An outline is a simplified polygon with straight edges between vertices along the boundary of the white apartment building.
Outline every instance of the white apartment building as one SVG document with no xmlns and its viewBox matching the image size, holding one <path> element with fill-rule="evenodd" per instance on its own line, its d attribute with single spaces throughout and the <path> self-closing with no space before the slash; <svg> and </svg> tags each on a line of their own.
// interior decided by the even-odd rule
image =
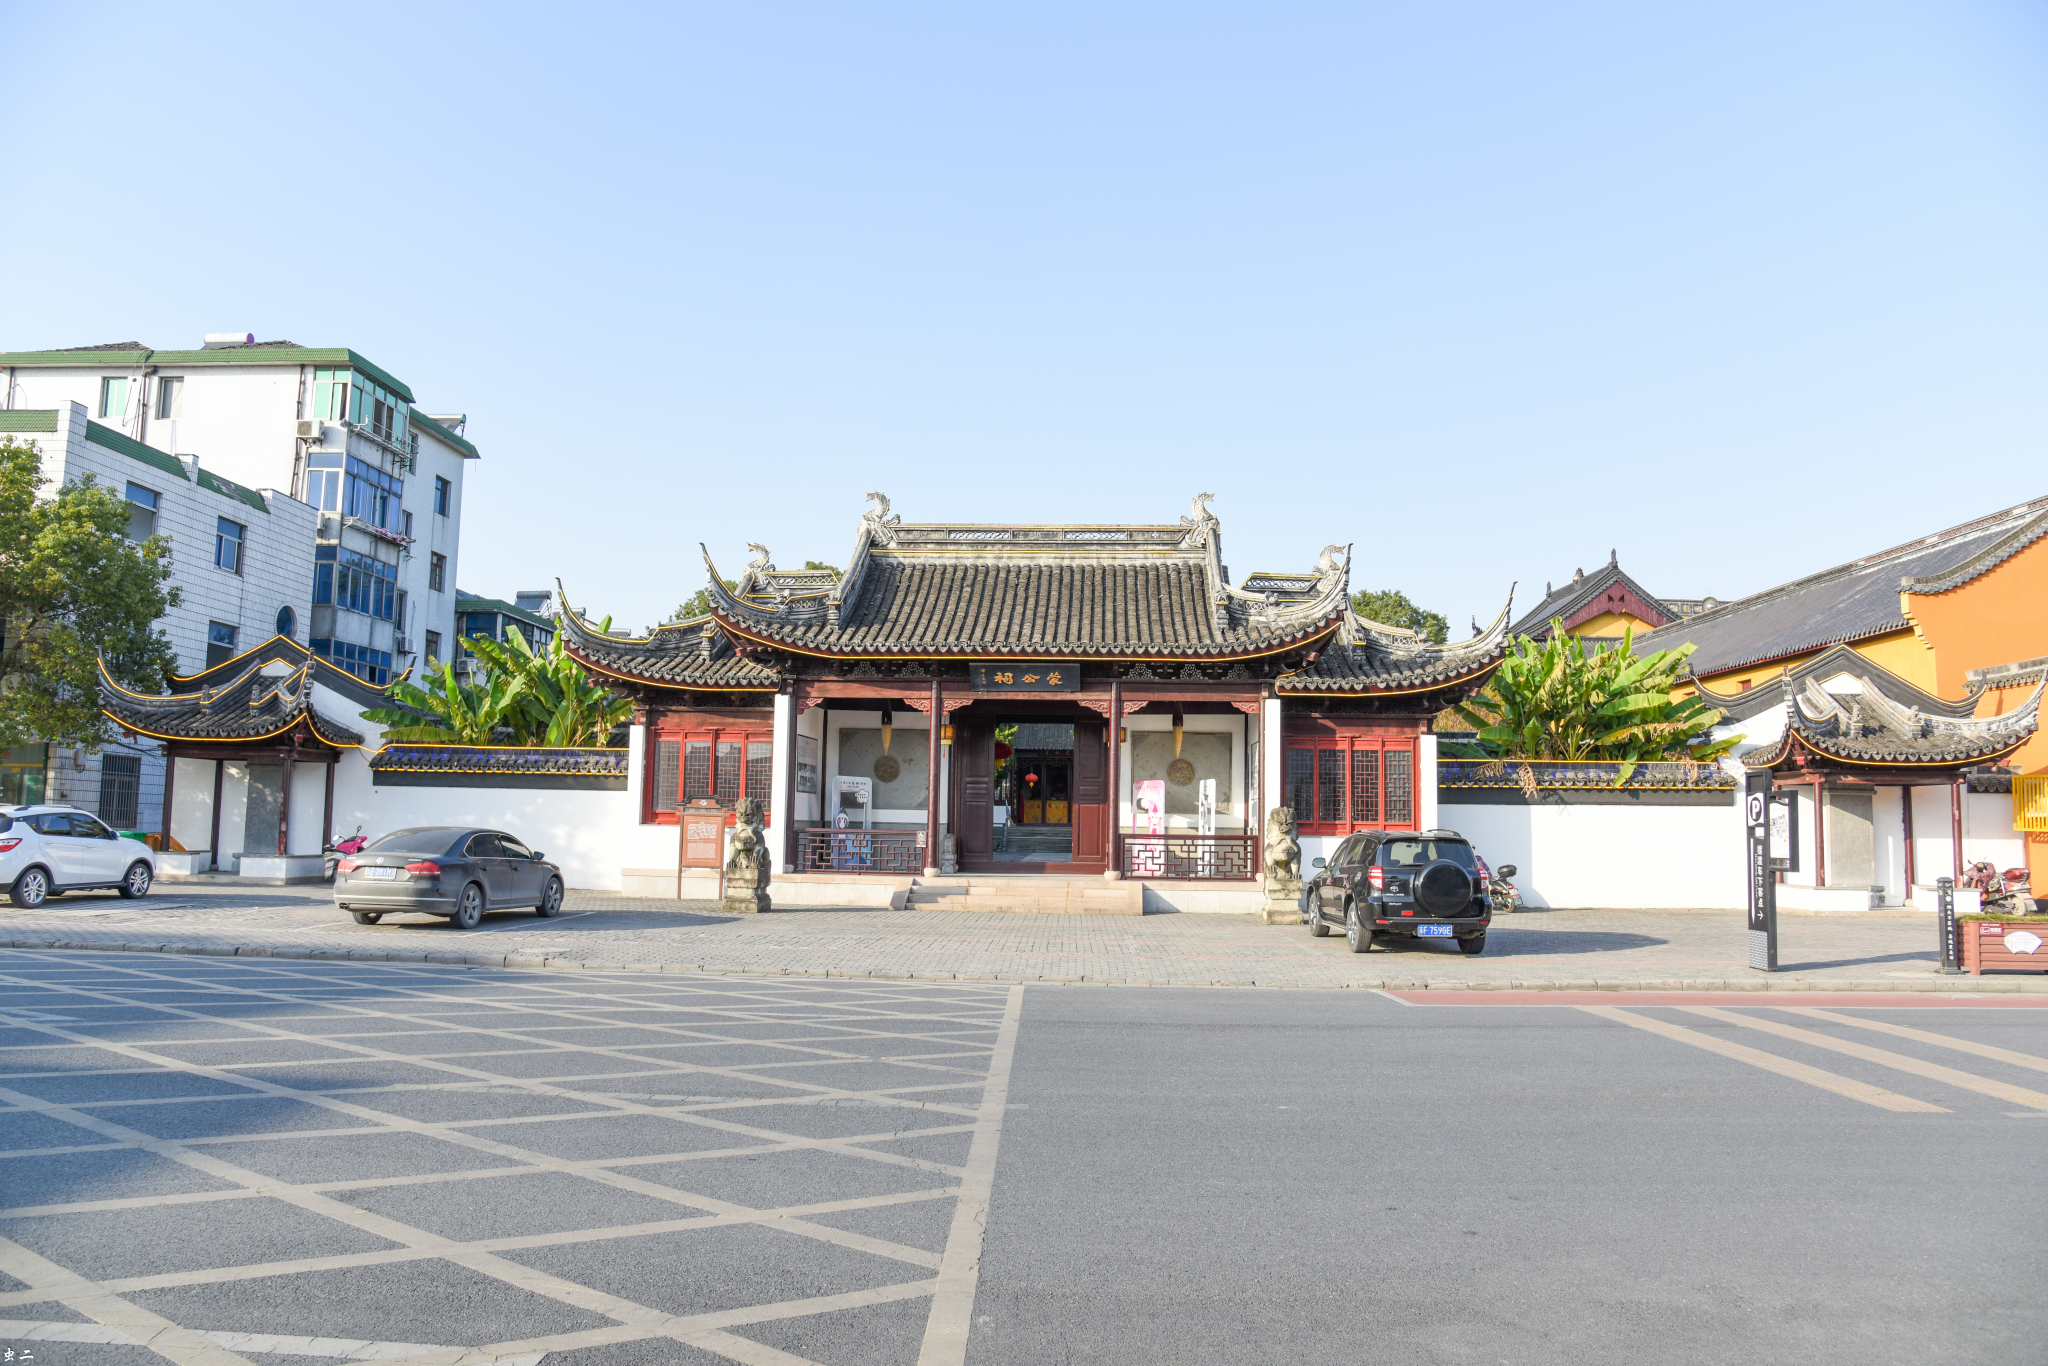
<svg viewBox="0 0 2048 1366">
<path fill-rule="evenodd" d="M 0 397 L 6 409 L 46 409 L 82 402 L 99 425 L 166 454 L 194 457 L 208 469 L 245 486 L 278 488 L 321 510 L 317 533 L 305 552 L 318 566 L 296 639 L 366 681 L 380 686 L 410 668 L 445 657 L 455 638 L 454 606 L 464 471 L 479 452 L 463 435 L 464 416 L 421 414 L 409 386 L 352 350 L 255 341 L 251 334 L 209 335 L 199 350 L 165 351 L 128 343 L 49 351 L 0 353 Z"/>
<path fill-rule="evenodd" d="M 457 637 L 455 606 L 465 470 L 480 454 L 464 435 L 465 416 L 420 413 L 408 385 L 352 350 L 258 341 L 245 334 L 208 335 L 199 349 L 167 352 L 133 342 L 46 351 L 0 352 L 0 422 L 45 422 L 29 414 L 57 414 L 57 427 L 31 438 L 68 436 L 83 411 L 82 445 L 147 465 L 153 457 L 192 472 L 192 485 L 208 480 L 240 489 L 264 505 L 301 504 L 307 516 L 251 522 L 281 534 L 290 520 L 296 544 L 281 551 L 303 567 L 290 581 L 296 596 L 218 621 L 193 591 L 163 626 L 178 645 L 181 666 L 207 667 L 208 649 L 186 647 L 219 627 L 233 627 L 233 649 L 210 651 L 217 659 L 251 647 L 276 630 L 374 686 L 449 656 Z M 67 754 L 50 756 L 48 797 L 99 810 L 97 760 Z M 171 527 L 178 564 L 211 563 L 214 531 Z M 160 808 L 161 761 L 142 776 L 137 818 Z M 19 787 L 32 763 L 10 753 L 0 779 Z"/>
<path fill-rule="evenodd" d="M 200 465 L 193 457 L 177 458 L 92 419 L 83 403 L 69 402 L 53 408 L 0 410 L 0 433 L 38 447 L 48 496 L 60 485 L 89 476 L 130 503 L 129 536 L 137 540 L 161 533 L 172 543 L 172 584 L 181 592 L 181 604 L 157 624 L 171 639 L 179 674 L 196 674 L 275 634 L 300 633 L 313 593 L 315 566 L 309 553 L 320 519 L 315 509 L 275 489 L 252 489 Z M 13 789 L 3 799 L 67 801 L 98 813 L 118 828 L 152 828 L 160 818 L 164 767 L 159 747 L 123 740 L 95 755 L 58 746 L 34 747 L 36 754 L 14 753 Z"/>
</svg>

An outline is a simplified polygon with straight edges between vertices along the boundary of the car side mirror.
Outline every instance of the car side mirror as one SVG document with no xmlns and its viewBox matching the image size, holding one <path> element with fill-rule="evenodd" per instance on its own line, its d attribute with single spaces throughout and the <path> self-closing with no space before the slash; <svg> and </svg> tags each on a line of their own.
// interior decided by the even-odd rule
<svg viewBox="0 0 2048 1366">
<path fill-rule="evenodd" d="M 1515 865 L 1510 864 L 1501 866 L 1497 871 L 1497 875 L 1504 878 L 1511 878 L 1517 875 L 1517 869 Z"/>
<path fill-rule="evenodd" d="M 533 861 L 539 862 L 544 860 L 544 854 L 538 851 L 534 851 L 531 856 Z"/>
<path fill-rule="evenodd" d="M 1324 869 L 1327 865 L 1325 859 L 1319 857 L 1312 860 L 1312 867 L 1316 869 Z"/>
</svg>

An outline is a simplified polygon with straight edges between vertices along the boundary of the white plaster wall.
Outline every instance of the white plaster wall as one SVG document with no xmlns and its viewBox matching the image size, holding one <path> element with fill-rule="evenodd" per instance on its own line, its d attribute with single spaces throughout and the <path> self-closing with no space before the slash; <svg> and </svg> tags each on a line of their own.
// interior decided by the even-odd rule
<svg viewBox="0 0 2048 1366">
<path fill-rule="evenodd" d="M 789 838 L 793 794 L 790 776 L 794 715 L 793 698 L 785 692 L 776 695 L 773 701 L 772 730 L 774 749 L 772 766 L 769 823 L 764 835 L 770 867 L 787 871 L 792 857 Z"/>
<path fill-rule="evenodd" d="M 1874 859 L 1878 880 L 1883 889 L 1883 900 L 1885 905 L 1902 905 L 1910 902 L 1910 889 L 1906 887 L 1904 876 L 1904 844 L 1901 813 L 1903 788 L 1875 788 L 1873 804 Z"/>
<path fill-rule="evenodd" d="M 1247 827 L 1245 727 L 1243 713 L 1183 716 L 1185 733 L 1222 734 L 1230 740 L 1230 800 L 1217 812 L 1218 833 L 1244 833 Z M 1121 833 L 1133 833 L 1135 823 L 1133 745 L 1128 738 L 1122 744 L 1119 760 L 1119 819 Z M 1123 725 L 1131 738 L 1141 733 L 1171 733 L 1171 716 L 1142 715 L 1127 717 Z M 1168 817 L 1168 830 L 1195 830 L 1197 817 L 1177 813 Z"/>
<path fill-rule="evenodd" d="M 1981 860 L 1990 861 L 2000 870 L 2026 864 L 2023 834 L 2012 829 L 2012 798 L 2010 794 L 1968 793 L 1965 798 L 1963 817 L 1963 848 L 1965 863 Z"/>
<path fill-rule="evenodd" d="M 291 488 L 297 451 L 295 422 L 298 416 L 300 365 L 228 365 L 161 368 L 151 385 L 170 375 L 183 379 L 177 417 L 168 424 L 152 417 L 145 433 L 147 444 L 181 455 L 197 455 L 207 467 L 233 481 L 253 487 Z"/>
<path fill-rule="evenodd" d="M 323 805 L 328 764 L 320 763 L 295 763 L 292 768 L 288 825 L 287 853 L 291 855 L 318 855 L 322 853 Z"/>
<path fill-rule="evenodd" d="M 1435 734 L 1425 733 L 1418 737 L 1414 776 L 1418 829 L 1425 830 L 1439 827 L 1439 798 L 1437 776 L 1437 762 L 1438 742 Z"/>
<path fill-rule="evenodd" d="M 1441 807 L 1441 824 L 1466 836 L 1491 866 L 1516 865 L 1515 883 L 1532 907 L 1615 908 L 1741 908 L 1745 903 L 1741 809 L 1732 797 L 1725 807 L 1584 805 L 1456 804 Z"/>
<path fill-rule="evenodd" d="M 188 851 L 208 850 L 211 844 L 214 763 L 200 759 L 179 759 L 172 797 L 172 837 Z"/>
<path fill-rule="evenodd" d="M 431 630 L 441 634 L 441 659 L 450 659 L 455 639 L 455 610 L 464 478 L 470 459 L 417 427 L 420 434 L 417 468 L 406 476 L 404 507 L 413 512 L 415 545 L 401 568 L 401 586 L 408 592 L 412 619 L 407 628 L 420 664 L 424 666 L 425 632 Z M 449 513 L 444 517 L 434 512 L 434 477 L 446 477 L 451 485 Z M 447 562 L 442 592 L 434 592 L 428 586 L 433 553 L 445 554 Z"/>
<path fill-rule="evenodd" d="M 836 810 L 833 780 L 839 769 L 839 736 L 842 729 L 875 729 L 879 724 L 879 711 L 843 711 L 826 714 L 825 764 L 821 772 L 822 796 L 826 802 L 828 816 Z M 904 707 L 894 710 L 892 747 L 905 743 L 915 744 L 919 764 L 925 759 L 930 720 L 922 713 Z M 925 827 L 927 813 L 922 809 L 877 808 L 871 815 L 875 826 Z"/>
<path fill-rule="evenodd" d="M 1953 876 L 1954 854 L 1949 787 L 1913 787 L 1912 794 L 1915 840 L 1915 885 L 1932 887 L 1938 877 Z"/>
<path fill-rule="evenodd" d="M 219 848 L 215 852 L 215 865 L 222 870 L 233 870 L 235 856 L 244 851 L 245 822 L 247 814 L 249 770 L 247 764 L 230 761 L 224 765 L 219 826 L 220 834 Z M 256 850 L 252 852 L 274 856 L 274 846 L 267 850 Z"/>
<path fill-rule="evenodd" d="M 431 825 L 474 825 L 508 831 L 561 867 L 566 882 L 571 888 L 617 890 L 625 867 L 675 867 L 676 826 L 642 827 L 637 822 L 637 798 L 623 791 L 594 792 L 533 788 L 365 787 L 356 794 L 361 807 L 348 813 L 349 830 L 358 818 L 372 837 L 407 827 Z M 652 838 L 635 838 L 644 832 L 655 832 Z"/>
</svg>

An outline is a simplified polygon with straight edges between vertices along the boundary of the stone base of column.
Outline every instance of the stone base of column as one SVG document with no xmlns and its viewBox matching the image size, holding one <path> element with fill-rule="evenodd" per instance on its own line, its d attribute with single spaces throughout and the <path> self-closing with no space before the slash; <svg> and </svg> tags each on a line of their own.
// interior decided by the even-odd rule
<svg viewBox="0 0 2048 1366">
<path fill-rule="evenodd" d="M 772 908 L 771 901 L 766 885 L 767 879 L 750 872 L 740 872 L 727 869 L 725 892 L 720 909 L 729 914 L 749 914 L 769 912 Z"/>
<path fill-rule="evenodd" d="M 1290 925 L 1303 923 L 1300 901 L 1303 884 L 1297 879 L 1280 880 L 1269 876 L 1265 881 L 1265 900 L 1262 912 L 1262 922 L 1269 925 Z"/>
</svg>

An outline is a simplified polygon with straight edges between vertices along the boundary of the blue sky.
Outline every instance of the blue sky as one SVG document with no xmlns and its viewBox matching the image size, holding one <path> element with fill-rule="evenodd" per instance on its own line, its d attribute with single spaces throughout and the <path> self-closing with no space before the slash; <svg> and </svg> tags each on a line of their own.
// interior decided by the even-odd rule
<svg viewBox="0 0 2048 1366">
<path fill-rule="evenodd" d="M 757 539 L 785 566 L 845 558 L 865 490 L 885 490 L 908 520 L 1170 521 L 1213 491 L 1232 572 L 1308 567 L 1326 542 L 1355 543 L 1355 585 L 1396 588 L 1464 623 L 1618 553 L 1651 592 L 1734 597 L 2048 491 L 2048 10 L 2031 3 L 1848 4 L 760 6 L 223 7 L 0 5 L 11 207 L 0 221 L 0 349 L 136 340 L 171 348 L 226 329 L 356 349 L 407 380 L 429 411 L 466 410 L 486 460 L 471 469 L 460 582 L 492 596 L 564 579 L 573 602 L 644 627 L 701 584 L 700 539 L 730 573 Z"/>
</svg>

